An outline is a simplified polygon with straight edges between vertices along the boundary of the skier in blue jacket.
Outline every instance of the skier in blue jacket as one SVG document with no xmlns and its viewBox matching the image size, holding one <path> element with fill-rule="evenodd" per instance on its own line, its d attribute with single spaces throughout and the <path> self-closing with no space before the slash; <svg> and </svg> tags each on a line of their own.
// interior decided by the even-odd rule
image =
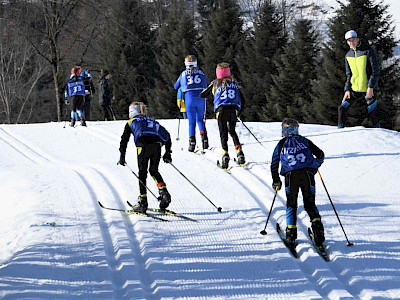
<svg viewBox="0 0 400 300">
<path fill-rule="evenodd" d="M 158 169 L 161 156 L 161 148 L 164 144 L 166 148 L 162 159 L 166 163 L 172 163 L 171 150 L 171 140 L 170 135 L 167 130 L 152 118 L 146 116 L 146 106 L 140 102 L 133 102 L 129 107 L 129 120 L 126 124 L 121 139 L 119 151 L 120 151 L 120 159 L 118 164 L 122 165 L 126 165 L 125 158 L 127 146 L 131 134 L 133 135 L 135 144 L 137 149 L 137 160 L 139 172 L 139 191 L 138 204 L 133 207 L 134 210 L 145 213 L 148 207 L 146 186 L 147 170 L 156 182 L 159 191 L 160 197 L 158 197 L 160 209 L 166 209 L 169 205 L 171 201 L 171 197 L 166 187 L 166 185 Z"/>
<path fill-rule="evenodd" d="M 73 70 L 73 74 L 71 74 L 71 77 L 67 84 L 67 88 L 65 92 L 65 103 L 68 104 L 71 102 L 71 121 L 70 126 L 74 128 L 76 120 L 81 120 L 81 125 L 86 126 L 85 118 L 84 116 L 83 109 L 85 93 L 85 86 L 83 78 L 80 74 L 80 69 L 76 67 Z M 71 101 L 68 101 L 70 97 Z"/>
<path fill-rule="evenodd" d="M 216 114 L 220 134 L 221 144 L 223 152 L 221 167 L 224 169 L 228 169 L 230 158 L 228 152 L 228 133 L 230 134 L 233 140 L 239 164 L 245 164 L 245 158 L 242 147 L 235 129 L 238 115 L 240 114 L 243 109 L 244 99 L 235 79 L 231 75 L 230 68 L 228 63 L 218 63 L 216 70 L 217 79 L 212 82 L 207 88 L 200 93 L 200 97 L 206 97 L 212 93 L 214 96 L 214 111 Z"/>
<path fill-rule="evenodd" d="M 206 76 L 201 69 L 197 68 L 197 58 L 193 55 L 188 55 L 185 59 L 186 70 L 181 73 L 174 86 L 176 90 L 180 87 L 185 99 L 185 104 L 189 126 L 189 146 L 188 150 L 192 153 L 195 149 L 196 144 L 195 131 L 197 122 L 201 136 L 203 149 L 207 149 L 209 146 L 207 133 L 205 125 L 205 99 L 200 97 L 200 92 L 207 87 L 209 83 Z"/>
<path fill-rule="evenodd" d="M 314 176 L 324 160 L 324 152 L 320 149 L 308 139 L 298 134 L 299 123 L 295 120 L 290 118 L 285 118 L 282 123 L 282 138 L 277 145 L 272 155 L 271 170 L 274 190 L 280 190 L 282 183 L 278 173 L 279 161 L 281 165 L 280 175 L 285 176 L 285 190 L 287 199 L 286 220 L 287 224 L 286 233 L 286 239 L 289 244 L 294 246 L 297 235 L 297 201 L 299 189 L 301 189 L 304 203 L 304 207 L 310 218 L 315 241 L 317 246 L 322 245 L 325 239 L 324 234 L 324 229 L 319 212 L 315 204 L 315 181 Z"/>
</svg>

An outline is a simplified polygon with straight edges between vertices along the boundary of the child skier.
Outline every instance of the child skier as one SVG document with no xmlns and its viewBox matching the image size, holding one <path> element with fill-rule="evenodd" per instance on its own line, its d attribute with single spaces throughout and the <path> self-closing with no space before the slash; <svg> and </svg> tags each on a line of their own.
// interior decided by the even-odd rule
<svg viewBox="0 0 400 300">
<path fill-rule="evenodd" d="M 282 138 L 277 145 L 272 155 L 271 170 L 274 190 L 280 190 L 282 184 L 278 172 L 279 162 L 281 162 L 281 167 L 280 174 L 285 177 L 285 190 L 287 199 L 286 218 L 287 227 L 286 230 L 286 240 L 291 246 L 295 246 L 295 241 L 297 237 L 297 229 L 296 225 L 297 217 L 297 201 L 299 189 L 301 189 L 304 203 L 304 208 L 309 215 L 316 245 L 321 246 L 325 239 L 324 234 L 324 228 L 321 221 L 321 217 L 315 204 L 315 183 L 314 176 L 318 169 L 324 161 L 324 152 L 306 138 L 298 134 L 299 123 L 295 120 L 290 118 L 285 118 L 282 123 Z"/>
<path fill-rule="evenodd" d="M 85 93 L 85 86 L 83 78 L 80 74 L 81 69 L 75 67 L 72 74 L 70 79 L 67 84 L 67 88 L 65 91 L 65 103 L 69 105 L 69 96 L 71 99 L 71 121 L 70 126 L 73 127 L 75 126 L 75 122 L 80 119 L 82 126 L 86 126 L 83 110 L 84 101 Z"/>
<path fill-rule="evenodd" d="M 133 102 L 129 107 L 129 120 L 126 124 L 121 139 L 119 151 L 120 151 L 120 159 L 118 164 L 122 165 L 126 165 L 125 158 L 127 145 L 131 134 L 133 134 L 135 143 L 137 150 L 137 160 L 139 172 L 139 191 L 138 204 L 133 207 L 134 210 L 145 213 L 148 207 L 146 186 L 147 170 L 156 182 L 160 194 L 159 201 L 160 209 L 166 209 L 169 205 L 171 201 L 171 197 L 167 189 L 163 179 L 158 169 L 161 156 L 161 148 L 164 144 L 166 148 L 162 159 L 166 163 L 172 163 L 171 150 L 171 140 L 169 132 L 155 120 L 146 115 L 146 106 L 140 102 Z"/>
<path fill-rule="evenodd" d="M 201 136 L 203 149 L 207 149 L 209 147 L 207 133 L 205 125 L 205 99 L 199 96 L 200 92 L 208 86 L 208 81 L 205 74 L 197 66 L 197 58 L 193 55 L 189 55 L 185 57 L 185 62 L 186 70 L 181 73 L 174 86 L 176 90 L 180 87 L 185 96 L 185 104 L 189 126 L 189 147 L 187 151 L 194 152 L 196 143 L 195 135 L 196 123 L 197 122 Z"/>
<path fill-rule="evenodd" d="M 230 68 L 228 63 L 218 63 L 216 70 L 217 79 L 212 82 L 207 88 L 200 93 L 200 97 L 206 97 L 212 93 L 214 96 L 214 110 L 218 123 L 222 148 L 223 150 L 222 162 L 221 166 L 224 170 L 228 168 L 230 158 L 228 152 L 228 133 L 230 134 L 233 140 L 235 147 L 239 164 L 245 164 L 245 157 L 237 134 L 235 130 L 237 119 L 237 117 L 243 109 L 244 99 L 242 94 L 235 80 L 231 75 Z"/>
</svg>

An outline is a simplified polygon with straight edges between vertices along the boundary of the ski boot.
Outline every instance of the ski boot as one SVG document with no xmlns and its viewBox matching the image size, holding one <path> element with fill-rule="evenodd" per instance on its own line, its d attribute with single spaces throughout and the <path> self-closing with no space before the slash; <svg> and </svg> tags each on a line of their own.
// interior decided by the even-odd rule
<svg viewBox="0 0 400 300">
<path fill-rule="evenodd" d="M 209 147 L 207 132 L 205 131 L 201 133 L 201 136 L 203 149 L 208 149 Z"/>
<path fill-rule="evenodd" d="M 221 167 L 223 169 L 228 169 L 229 165 L 230 158 L 228 152 L 224 150 L 223 149 L 223 154 L 222 158 Z"/>
<path fill-rule="evenodd" d="M 81 121 L 81 126 L 87 127 L 85 120 L 82 118 Z"/>
<path fill-rule="evenodd" d="M 76 122 L 74 118 L 71 118 L 70 127 L 74 127 L 75 126 L 75 122 Z"/>
<path fill-rule="evenodd" d="M 190 152 L 194 152 L 196 144 L 196 140 L 194 136 L 190 136 L 192 137 L 189 137 L 189 146 L 188 151 Z"/>
<path fill-rule="evenodd" d="M 317 218 L 312 221 L 312 225 L 311 225 L 314 237 L 315 244 L 318 246 L 321 246 L 325 240 L 324 232 L 324 228 L 322 223 L 320 219 L 318 218 Z"/>
<path fill-rule="evenodd" d="M 242 150 L 242 148 L 239 144 L 236 149 L 237 156 L 238 162 L 241 165 L 245 164 L 245 158 L 244 154 Z"/>
<path fill-rule="evenodd" d="M 161 210 L 165 210 L 169 205 L 171 201 L 171 197 L 167 189 L 165 188 L 159 190 L 160 197 L 158 198 L 160 202 L 159 205 L 159 206 Z"/>
<path fill-rule="evenodd" d="M 294 247 L 295 246 L 295 242 L 297 238 L 297 229 L 296 225 L 289 225 L 286 229 L 286 234 L 285 239 L 288 244 L 292 247 Z"/>
<path fill-rule="evenodd" d="M 138 202 L 134 207 L 133 205 L 132 210 L 137 211 L 135 212 L 145 213 L 148 207 L 147 196 L 148 195 L 142 195 L 138 197 Z"/>
</svg>

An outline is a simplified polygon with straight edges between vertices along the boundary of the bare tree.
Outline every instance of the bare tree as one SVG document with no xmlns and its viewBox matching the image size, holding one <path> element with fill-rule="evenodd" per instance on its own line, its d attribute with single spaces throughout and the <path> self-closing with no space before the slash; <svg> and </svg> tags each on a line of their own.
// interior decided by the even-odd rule
<svg viewBox="0 0 400 300">
<path fill-rule="evenodd" d="M 26 40 L 16 34 L 16 30 L 11 29 L 6 26 L 1 26 L 2 30 L 0 49 L 0 112 L 4 117 L 4 121 L 9 124 L 12 123 L 20 123 L 23 116 L 28 123 L 30 114 L 26 112 L 28 106 L 32 107 L 35 101 L 33 95 L 38 81 L 48 69 L 43 62 L 37 55 L 35 50 L 30 46 Z M 1 22 L 5 25 L 6 19 Z"/>
</svg>

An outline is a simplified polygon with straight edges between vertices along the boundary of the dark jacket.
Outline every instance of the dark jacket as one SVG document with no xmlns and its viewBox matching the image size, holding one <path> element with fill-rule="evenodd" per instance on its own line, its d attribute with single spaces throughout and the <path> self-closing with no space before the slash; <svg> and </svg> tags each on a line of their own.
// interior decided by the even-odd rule
<svg viewBox="0 0 400 300">
<path fill-rule="evenodd" d="M 378 85 L 378 78 L 380 73 L 378 61 L 374 49 L 370 47 L 366 40 L 360 40 L 359 44 L 357 45 L 356 49 L 350 49 L 345 56 L 346 80 L 344 91 L 365 92 L 367 91 L 367 88 L 371 88 L 376 89 Z"/>
<path fill-rule="evenodd" d="M 102 76 L 99 80 L 99 103 L 101 106 L 104 105 L 109 105 L 111 104 L 111 100 L 113 96 L 112 93 L 112 89 L 111 84 L 109 79 L 108 79 L 104 76 Z"/>
</svg>

